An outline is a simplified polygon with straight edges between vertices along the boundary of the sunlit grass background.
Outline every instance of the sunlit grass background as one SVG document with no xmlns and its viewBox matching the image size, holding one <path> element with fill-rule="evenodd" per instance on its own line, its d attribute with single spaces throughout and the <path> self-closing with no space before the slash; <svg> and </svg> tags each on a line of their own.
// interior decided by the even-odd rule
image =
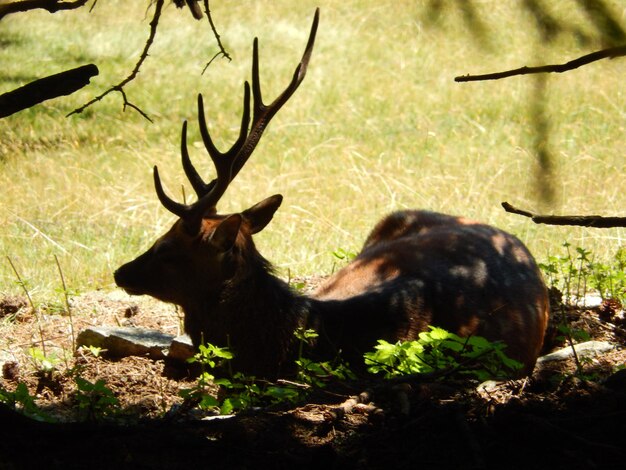
<svg viewBox="0 0 626 470">
<path fill-rule="evenodd" d="M 39 77 L 93 61 L 101 71 L 92 84 L 74 95 L 51 101 L 0 121 L 0 293 L 17 292 L 16 278 L 6 258 L 11 258 L 33 293 L 45 298 L 61 285 L 53 255 L 58 257 L 71 290 L 113 289 L 112 271 L 147 248 L 175 219 L 159 204 L 153 189 L 151 169 L 157 163 L 170 194 L 192 193 L 181 170 L 178 151 L 181 121 L 190 119 L 190 142 L 197 167 L 210 178 L 213 170 L 196 131 L 196 94 L 202 91 L 212 132 L 222 149 L 233 142 L 239 125 L 244 80 L 249 79 L 253 36 L 260 38 L 262 88 L 268 102 L 287 84 L 303 50 L 316 5 L 321 7 L 321 23 L 308 75 L 298 91 L 276 117 L 250 161 L 219 205 L 224 212 L 241 210 L 276 192 L 286 197 L 273 222 L 257 239 L 261 251 L 287 276 L 329 273 L 335 266 L 334 250 L 357 251 L 373 224 L 388 211 L 405 208 L 423 208 L 478 218 L 519 235 L 541 261 L 565 241 L 592 250 L 597 260 L 609 259 L 622 243 L 624 229 L 602 230 L 537 226 L 527 219 L 505 213 L 499 203 L 505 200 L 527 209 L 554 213 L 622 215 L 625 204 L 625 60 L 603 61 L 547 80 L 546 107 L 551 132 L 548 145 L 554 156 L 554 200 L 550 205 L 539 200 L 533 149 L 534 128 L 530 107 L 538 80 L 531 76 L 468 84 L 454 83 L 455 75 L 498 71 L 528 65 L 565 61 L 603 46 L 599 44 L 580 45 L 567 35 L 546 46 L 517 2 L 478 2 L 488 34 L 473 35 L 457 11 L 446 12 L 435 26 L 426 23 L 422 1 L 269 1 L 211 2 L 214 19 L 233 62 L 218 58 L 202 76 L 199 72 L 218 49 L 207 22 L 194 22 L 188 12 L 166 7 L 151 54 L 136 80 L 125 89 L 129 99 L 154 119 L 152 124 L 130 109 L 123 111 L 120 94 L 112 94 L 80 115 L 64 116 L 131 72 L 145 42 L 152 10 L 145 11 L 148 2 L 99 1 L 95 9 L 53 14 L 34 12 L 5 18 L 0 25 L 0 94 Z M 570 18 L 587 27 L 572 1 L 550 2 L 557 17 Z M 613 8 L 624 16 L 624 5 L 613 1 Z"/>
</svg>

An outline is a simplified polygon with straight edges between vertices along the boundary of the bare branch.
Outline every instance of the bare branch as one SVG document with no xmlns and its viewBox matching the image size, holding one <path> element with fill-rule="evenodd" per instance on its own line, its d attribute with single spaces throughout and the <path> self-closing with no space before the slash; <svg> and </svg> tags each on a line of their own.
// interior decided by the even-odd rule
<svg viewBox="0 0 626 470">
<path fill-rule="evenodd" d="M 605 217 L 597 215 L 579 216 L 537 215 L 525 210 L 520 209 L 513 206 L 507 202 L 502 202 L 502 206 L 507 212 L 527 217 L 537 224 L 543 224 L 567 226 L 579 226 L 597 228 L 603 228 L 626 227 L 626 217 Z"/>
<path fill-rule="evenodd" d="M 563 73 L 602 59 L 626 56 L 626 44 L 601 50 L 588 54 L 563 64 L 557 64 L 532 67 L 525 66 L 520 68 L 507 71 L 480 75 L 468 75 L 455 77 L 455 82 L 464 82 L 490 80 L 495 80 L 520 75 L 543 73 Z"/>
<path fill-rule="evenodd" d="M 89 83 L 91 77 L 99 73 L 97 66 L 93 64 L 89 64 L 42 78 L 38 79 L 12 91 L 0 95 L 0 118 L 5 117 L 22 110 L 33 106 L 46 100 L 52 99 L 61 96 L 70 94 L 85 86 Z"/>
<path fill-rule="evenodd" d="M 142 110 L 137 106 L 130 102 L 127 98 L 127 96 L 123 88 L 120 88 L 115 91 L 119 91 L 123 98 L 123 111 L 125 111 L 127 106 L 135 110 L 140 114 L 146 119 L 152 123 L 153 122 L 151 118 Z"/>
<path fill-rule="evenodd" d="M 214 24 L 210 10 L 209 4 L 209 0 L 203 0 L 206 14 L 212 31 L 216 39 L 218 46 L 220 50 L 211 58 L 202 70 L 202 75 L 214 60 L 221 55 L 230 61 L 233 60 L 229 54 L 225 49 L 221 41 L 221 38 Z"/>
<path fill-rule="evenodd" d="M 57 0 L 23 0 L 0 5 L 0 20 L 9 14 L 24 12 L 36 9 L 44 9 L 51 13 L 63 10 L 70 10 L 79 8 L 86 4 L 88 0 L 63 1 Z"/>
<path fill-rule="evenodd" d="M 150 33 L 139 59 L 131 73 L 126 78 L 116 85 L 112 86 L 104 92 L 83 105 L 69 113 L 66 117 L 83 112 L 86 108 L 101 100 L 111 92 L 116 91 L 121 93 L 124 101 L 123 109 L 125 110 L 127 106 L 139 112 L 143 117 L 152 122 L 148 115 L 135 105 L 128 101 L 127 97 L 123 89 L 123 87 L 136 78 L 144 61 L 146 60 L 149 54 L 149 50 L 153 43 L 164 3 L 164 0 L 156 0 L 155 5 L 155 11 L 152 19 L 150 23 Z"/>
</svg>

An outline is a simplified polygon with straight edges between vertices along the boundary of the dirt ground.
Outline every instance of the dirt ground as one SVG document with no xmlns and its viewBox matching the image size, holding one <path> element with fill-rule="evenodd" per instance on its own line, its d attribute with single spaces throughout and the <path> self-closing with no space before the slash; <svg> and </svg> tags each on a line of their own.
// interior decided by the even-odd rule
<svg viewBox="0 0 626 470">
<path fill-rule="evenodd" d="M 23 382 L 39 408 L 54 419 L 52 423 L 29 418 L 7 406 L 0 407 L 0 470 L 40 468 L 127 468 L 144 469 L 209 468 L 315 468 L 398 469 L 419 468 L 522 469 L 597 469 L 626 468 L 626 369 L 618 370 L 626 364 L 626 327 L 620 305 L 567 309 L 570 324 L 596 339 L 613 343 L 616 348 L 584 361 L 582 378 L 573 359 L 538 366 L 532 378 L 480 386 L 476 383 L 441 382 L 429 383 L 415 378 L 392 382 L 369 378 L 333 384 L 311 396 L 307 403 L 250 410 L 228 418 L 214 418 L 184 406 L 179 390 L 193 386 L 196 381 L 171 365 L 139 356 L 116 359 L 72 349 L 73 339 L 85 326 L 102 325 L 141 326 L 179 335 L 182 314 L 175 307 L 144 298 L 131 298 L 119 292 L 94 292 L 71 299 L 71 317 L 62 305 L 41 305 L 36 316 L 22 297 L 0 297 L 0 362 L 4 362 L 0 387 L 12 391 Z M 114 417 L 95 419 L 82 409 L 76 395 L 75 374 L 94 383 L 101 379 L 120 402 Z M 46 357 L 53 357 L 52 372 L 42 373 L 41 351 L 45 348 Z M 551 338 L 548 349 L 562 347 Z"/>
</svg>

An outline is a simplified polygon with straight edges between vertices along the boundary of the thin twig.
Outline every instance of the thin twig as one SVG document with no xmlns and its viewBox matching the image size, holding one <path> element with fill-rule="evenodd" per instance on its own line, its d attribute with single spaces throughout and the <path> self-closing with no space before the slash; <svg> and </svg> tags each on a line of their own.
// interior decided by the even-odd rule
<svg viewBox="0 0 626 470">
<path fill-rule="evenodd" d="M 139 59 L 131 73 L 126 78 L 116 85 L 112 86 L 108 89 L 85 104 L 69 113 L 66 117 L 83 112 L 86 108 L 99 101 L 109 94 L 115 91 L 119 92 L 123 98 L 123 109 L 125 110 L 127 106 L 139 112 L 143 117 L 152 122 L 149 116 L 138 107 L 128 100 L 123 87 L 136 78 L 144 61 L 146 60 L 149 54 L 149 50 L 153 43 L 156 34 L 159 21 L 164 3 L 164 0 L 156 0 L 155 5 L 155 11 L 152 19 L 150 22 L 150 33 Z"/>
<path fill-rule="evenodd" d="M 214 54 L 214 55 L 207 63 L 202 70 L 201 74 L 202 76 L 213 62 L 216 59 L 222 55 L 222 52 L 220 51 Z"/>
<path fill-rule="evenodd" d="M 603 228 L 626 227 L 626 217 L 605 217 L 598 215 L 592 215 L 582 216 L 578 215 L 570 216 L 546 215 L 540 215 L 532 213 L 528 211 L 517 208 L 506 202 L 502 202 L 502 207 L 508 212 L 527 217 L 537 224 L 542 224 L 568 226 L 579 226 L 595 228 Z"/>
<path fill-rule="evenodd" d="M 455 82 L 467 82 L 474 81 L 495 80 L 520 75 L 544 73 L 563 73 L 602 59 L 626 56 L 626 44 L 597 51 L 562 64 L 556 64 L 532 67 L 525 66 L 520 68 L 506 71 L 479 75 L 468 75 L 455 77 Z"/>
<path fill-rule="evenodd" d="M 61 267 L 58 258 L 56 254 L 54 256 L 62 284 L 65 301 L 69 318 L 70 324 L 70 330 L 72 342 L 72 351 L 76 350 L 76 345 L 74 327 L 72 314 L 72 310 L 70 304 L 68 292 Z"/>
<path fill-rule="evenodd" d="M 42 350 L 44 356 L 47 356 L 42 325 L 39 313 L 37 308 L 36 308 L 28 290 L 25 282 L 21 277 L 10 257 L 6 256 L 7 259 L 17 278 L 19 286 L 21 286 L 25 293 L 37 322 Z"/>
<path fill-rule="evenodd" d="M 225 49 L 221 41 L 220 33 L 218 33 L 212 18 L 209 5 L 209 0 L 204 0 L 203 3 L 204 3 L 205 11 L 207 17 L 212 31 L 217 42 L 218 46 L 220 50 L 211 58 L 202 70 L 203 75 L 213 61 L 221 55 L 230 61 L 233 60 L 229 54 Z"/>
<path fill-rule="evenodd" d="M 119 87 L 120 88 L 116 91 L 119 91 L 123 98 L 123 111 L 125 111 L 127 106 L 133 109 L 134 109 L 146 119 L 151 122 L 153 122 L 151 118 L 142 110 L 127 99 L 127 96 L 123 88 Z"/>
</svg>

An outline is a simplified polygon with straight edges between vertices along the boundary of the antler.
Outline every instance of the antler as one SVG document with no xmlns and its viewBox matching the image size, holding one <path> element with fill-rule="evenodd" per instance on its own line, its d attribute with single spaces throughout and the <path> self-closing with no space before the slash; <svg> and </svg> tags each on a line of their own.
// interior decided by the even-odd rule
<svg viewBox="0 0 626 470">
<path fill-rule="evenodd" d="M 206 213 L 215 212 L 217 203 L 231 182 L 245 164 L 257 145 L 266 127 L 273 117 L 295 92 L 304 78 L 312 52 L 319 21 L 319 7 L 316 11 L 307 44 L 301 60 L 295 70 L 292 80 L 284 91 L 269 105 L 263 104 L 259 74 L 258 39 L 254 38 L 253 49 L 252 78 L 253 112 L 251 125 L 249 128 L 250 116 L 250 87 L 247 81 L 244 85 L 244 108 L 239 136 L 230 149 L 223 153 L 216 148 L 207 128 L 202 95 L 198 94 L 198 116 L 200 131 L 205 147 L 216 169 L 217 175 L 210 183 L 206 184 L 199 175 L 190 160 L 186 142 L 187 120 L 183 123 L 181 137 L 181 158 L 184 171 L 198 197 L 196 202 L 189 205 L 178 203 L 165 194 L 160 179 L 157 167 L 154 167 L 154 182 L 157 195 L 164 207 L 195 227 Z"/>
</svg>

